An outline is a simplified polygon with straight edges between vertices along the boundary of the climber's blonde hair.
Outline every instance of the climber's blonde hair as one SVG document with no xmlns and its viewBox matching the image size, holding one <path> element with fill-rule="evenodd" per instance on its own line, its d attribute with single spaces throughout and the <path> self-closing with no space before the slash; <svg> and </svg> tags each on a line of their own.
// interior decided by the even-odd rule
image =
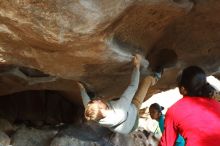
<svg viewBox="0 0 220 146">
<path fill-rule="evenodd" d="M 91 101 L 87 104 L 87 105 L 85 109 L 85 113 L 84 114 L 86 119 L 89 120 L 98 121 L 103 118 L 104 118 L 103 113 L 102 115 L 101 109 L 98 102 L 95 101 L 97 100 L 93 100 Z"/>
</svg>

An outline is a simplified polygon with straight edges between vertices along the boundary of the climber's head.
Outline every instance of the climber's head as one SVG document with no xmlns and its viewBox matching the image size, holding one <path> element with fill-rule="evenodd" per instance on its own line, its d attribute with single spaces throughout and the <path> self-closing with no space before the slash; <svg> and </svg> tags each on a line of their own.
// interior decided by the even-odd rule
<svg viewBox="0 0 220 146">
<path fill-rule="evenodd" d="M 99 120 L 104 118 L 105 117 L 105 113 L 108 108 L 107 104 L 102 100 L 98 99 L 94 99 L 96 100 L 92 100 L 88 103 L 86 108 L 85 109 L 85 118 L 88 120 L 100 121 Z"/>
</svg>

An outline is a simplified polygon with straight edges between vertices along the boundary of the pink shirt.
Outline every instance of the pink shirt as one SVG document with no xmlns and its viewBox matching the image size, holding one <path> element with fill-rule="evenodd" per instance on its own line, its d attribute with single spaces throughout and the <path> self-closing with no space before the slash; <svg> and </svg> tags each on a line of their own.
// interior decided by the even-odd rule
<svg viewBox="0 0 220 146">
<path fill-rule="evenodd" d="M 220 103 L 217 101 L 213 99 L 198 97 L 189 97 L 185 96 L 174 104 L 174 105 L 170 107 L 166 114 L 165 121 L 165 129 L 159 145 L 164 146 L 173 146 L 175 142 L 176 138 L 179 132 L 182 135 L 186 142 L 186 146 L 220 146 Z"/>
</svg>

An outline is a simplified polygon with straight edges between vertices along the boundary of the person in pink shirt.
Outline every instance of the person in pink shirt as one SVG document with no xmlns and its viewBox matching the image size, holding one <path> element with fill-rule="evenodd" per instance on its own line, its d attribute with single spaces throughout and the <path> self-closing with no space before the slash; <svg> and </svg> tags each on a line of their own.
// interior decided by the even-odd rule
<svg viewBox="0 0 220 146">
<path fill-rule="evenodd" d="M 168 109 L 165 119 L 165 127 L 159 146 L 174 146 L 179 132 L 185 140 L 185 146 L 220 146 L 220 103 L 213 98 L 214 88 L 206 82 L 206 75 L 204 71 L 199 67 L 195 66 L 191 66 L 184 69 L 178 79 L 178 85 L 180 93 L 183 95 L 183 98 L 178 101 Z"/>
</svg>

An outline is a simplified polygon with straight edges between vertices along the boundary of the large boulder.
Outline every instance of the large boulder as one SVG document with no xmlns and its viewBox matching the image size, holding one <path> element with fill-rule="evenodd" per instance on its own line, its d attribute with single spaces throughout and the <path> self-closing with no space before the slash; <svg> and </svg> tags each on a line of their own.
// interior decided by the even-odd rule
<svg viewBox="0 0 220 146">
<path fill-rule="evenodd" d="M 159 91 L 168 89 L 175 86 L 175 81 L 176 75 L 183 67 L 193 64 L 202 66 L 208 74 L 215 74 L 219 76 L 220 39 L 219 26 L 220 20 L 218 16 L 220 9 L 220 1 L 216 0 L 146 0 L 89 0 L 55 0 L 21 0 L 17 1 L 11 0 L 0 1 L 0 80 L 2 84 L 0 91 L 1 96 L 28 90 L 53 90 L 58 91 L 69 100 L 78 104 L 82 103 L 76 81 L 80 81 L 84 83 L 88 89 L 95 92 L 98 96 L 108 98 L 114 98 L 119 96 L 128 85 L 132 68 L 130 61 L 135 53 L 140 53 L 145 59 L 142 63 L 141 76 L 148 75 L 152 69 L 162 66 L 166 67 L 162 79 L 148 92 L 147 99 L 150 95 Z"/>
</svg>

